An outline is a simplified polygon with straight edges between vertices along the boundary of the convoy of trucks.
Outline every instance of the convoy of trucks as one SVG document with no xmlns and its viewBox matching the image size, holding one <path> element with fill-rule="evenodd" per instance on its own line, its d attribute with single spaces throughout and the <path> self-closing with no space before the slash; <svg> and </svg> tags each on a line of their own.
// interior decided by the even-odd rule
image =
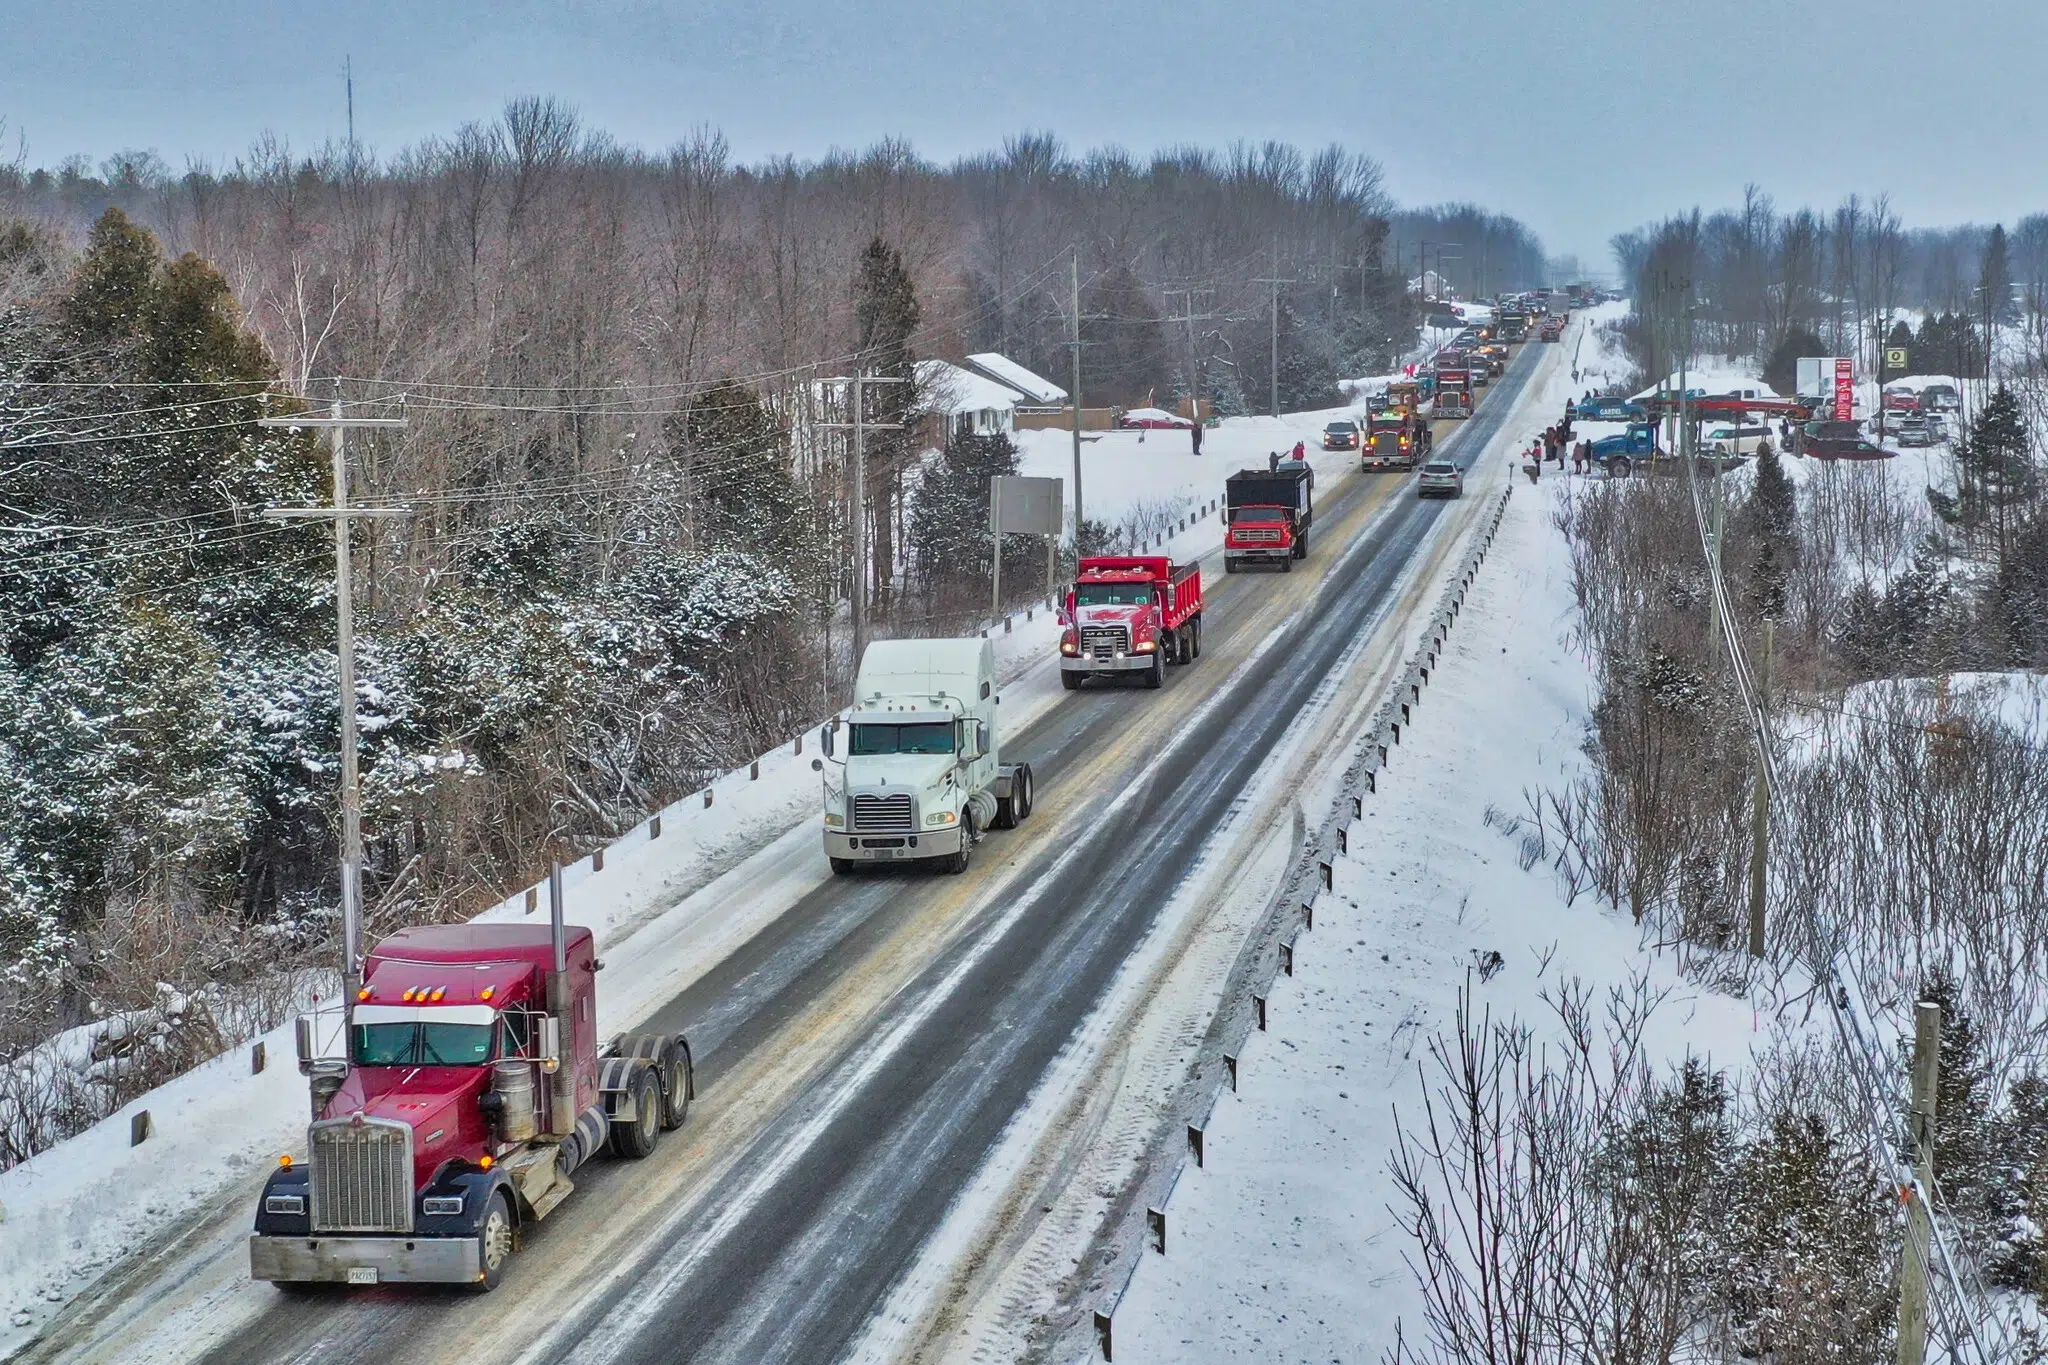
<svg viewBox="0 0 2048 1365">
<path fill-rule="evenodd" d="M 1030 765 L 1000 763 L 998 709 L 992 647 L 986 638 L 889 640 L 870 642 L 860 662 L 851 712 L 821 727 L 822 758 L 812 764 L 824 773 L 824 845 L 834 874 L 846 874 L 862 864 L 940 859 L 946 872 L 965 873 L 973 846 L 984 829 L 1014 827 L 1032 812 L 1033 780 Z M 837 732 L 843 723 L 847 733 L 844 756 L 838 756 Z"/>
<path fill-rule="evenodd" d="M 1291 572 L 1294 560 L 1307 558 L 1308 532 L 1313 520 L 1313 471 L 1304 462 L 1282 461 L 1272 470 L 1242 470 L 1226 479 L 1224 560 L 1226 573 L 1237 573 L 1243 566 L 1259 564 L 1277 566 L 1281 572 Z"/>
<path fill-rule="evenodd" d="M 288 1288 L 319 1284 L 446 1283 L 492 1289 L 527 1226 L 545 1217 L 574 1190 L 573 1174 L 603 1150 L 634 1159 L 652 1154 L 662 1132 L 681 1126 L 695 1089 L 689 1045 L 681 1035 L 631 1034 L 598 1044 L 595 1006 L 598 961 L 589 929 L 563 925 L 557 895 L 550 926 L 474 923 L 401 929 L 368 954 L 353 1000 L 344 999 L 338 1053 L 322 1054 L 315 1015 L 301 1016 L 296 1029 L 300 1070 L 309 1077 L 312 1109 L 305 1162 L 285 1156 L 264 1185 L 248 1245 L 252 1277 Z"/>
<path fill-rule="evenodd" d="M 1060 664 L 1062 686 L 1073 691 L 1089 678 L 1138 673 L 1148 689 L 1161 687 L 1166 665 L 1191 663 L 1199 655 L 1203 602 L 1201 568 L 1195 563 L 1174 564 L 1165 556 L 1102 556 L 1082 558 L 1075 582 L 1066 595 Z"/>
<path fill-rule="evenodd" d="M 473 923 L 400 929 L 367 954 L 339 1016 L 301 1016 L 296 1027 L 299 1068 L 309 1081 L 312 1116 L 304 1161 L 286 1155 L 264 1184 L 248 1245 L 251 1276 L 287 1288 L 323 1284 L 446 1283 L 493 1289 L 525 1231 L 573 1194 L 575 1173 L 601 1153 L 642 1159 L 684 1121 L 695 1090 L 691 1049 L 684 1035 L 643 1031 L 599 1043 L 596 1021 L 597 946 L 589 929 L 564 924 L 557 884 L 548 925 Z M 1014 827 L 1032 813 L 1031 765 L 1002 763 L 993 650 L 986 638 L 873 641 L 860 658 L 852 710 L 822 727 L 823 843 L 834 874 L 868 863 L 934 861 L 962 873 L 983 830 Z M 1160 556 L 1083 557 L 1065 598 L 1059 668 L 1064 687 L 1128 673 L 1160 688 L 1167 665 L 1192 663 L 1202 654 L 1203 590 L 1200 566 Z M 1260 563 L 1288 572 L 1308 551 L 1316 478 L 1304 461 L 1278 461 L 1268 470 L 1241 470 L 1225 480 L 1225 572 Z M 1360 453 L 1365 468 L 1412 467 L 1431 452 L 1431 430 L 1416 403 L 1433 386 L 1435 417 L 1469 415 L 1473 394 L 1467 362 L 1453 353 L 1417 381 L 1390 385 L 1389 406 L 1370 415 Z M 1631 428 L 1628 450 L 1654 428 Z"/>
</svg>

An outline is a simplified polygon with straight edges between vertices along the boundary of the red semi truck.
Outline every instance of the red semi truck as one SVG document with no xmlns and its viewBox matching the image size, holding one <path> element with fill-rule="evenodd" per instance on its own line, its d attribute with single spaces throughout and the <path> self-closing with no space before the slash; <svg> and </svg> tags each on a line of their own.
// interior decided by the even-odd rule
<svg viewBox="0 0 2048 1365">
<path fill-rule="evenodd" d="M 1140 672 L 1148 689 L 1162 686 L 1165 665 L 1189 663 L 1200 654 L 1203 604 L 1201 570 L 1193 563 L 1175 565 L 1166 556 L 1104 556 L 1082 558 L 1075 583 L 1067 595 L 1060 665 L 1063 688 L 1074 691 L 1088 677 Z"/>
<path fill-rule="evenodd" d="M 1439 362 L 1436 368 L 1436 389 L 1433 399 L 1432 418 L 1465 418 L 1471 416 L 1473 408 L 1473 392 L 1471 374 L 1467 364 L 1461 361 L 1453 364 Z"/>
<path fill-rule="evenodd" d="M 403 929 L 382 942 L 364 961 L 360 987 L 346 1005 L 340 1056 L 320 1055 L 314 1015 L 298 1020 L 299 1069 L 310 1078 L 312 1114 L 305 1162 L 284 1156 L 262 1190 L 249 1247 L 252 1278 L 281 1284 L 458 1283 L 491 1290 L 526 1226 L 546 1216 L 573 1191 L 572 1174 L 606 1148 L 635 1159 L 652 1153 L 662 1131 L 681 1126 L 694 1088 L 690 1050 L 681 1034 L 622 1035 L 601 1048 L 597 1037 L 594 940 L 588 928 L 564 926 L 557 914 L 552 925 L 466 924 Z"/>
<path fill-rule="evenodd" d="M 1430 427 L 1417 413 L 1398 409 L 1374 411 L 1369 417 L 1367 436 L 1361 452 L 1361 469 L 1411 469 L 1430 452 Z"/>
</svg>

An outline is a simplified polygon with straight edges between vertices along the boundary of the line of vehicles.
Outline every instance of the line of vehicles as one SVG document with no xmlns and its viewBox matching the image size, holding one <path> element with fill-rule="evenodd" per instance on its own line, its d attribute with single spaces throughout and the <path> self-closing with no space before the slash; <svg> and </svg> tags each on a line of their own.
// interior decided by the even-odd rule
<svg viewBox="0 0 2048 1365">
<path fill-rule="evenodd" d="M 293 1292 L 326 1285 L 437 1283 L 492 1290 L 525 1233 L 573 1194 L 577 1172 L 600 1155 L 642 1159 L 685 1120 L 696 1087 L 690 1046 L 683 1034 L 631 1033 L 600 1041 L 596 1027 L 599 960 L 591 930 L 566 924 L 557 892 L 547 925 L 475 923 L 402 928 L 369 951 L 338 1015 L 302 1015 L 295 1028 L 299 1068 L 308 1081 L 311 1112 L 305 1160 L 283 1156 L 261 1190 L 248 1247 L 251 1276 Z M 869 864 L 936 862 L 944 872 L 964 873 L 982 831 L 1013 828 L 1033 813 L 1032 766 L 1001 760 L 1000 706 L 991 641 L 971 638 L 873 641 L 860 659 L 852 708 L 820 728 L 824 850 L 835 875 Z M 1158 689 L 1166 670 L 1201 658 L 1205 603 L 1200 566 L 1157 555 L 1085 556 L 1064 596 L 1059 668 L 1063 688 L 1127 676 Z M 1420 494 L 1458 493 L 1463 480 L 1454 463 L 1432 461 L 1431 417 L 1470 411 L 1473 377 L 1506 360 L 1475 338 L 1440 354 L 1430 376 L 1435 403 L 1424 412 L 1424 383 L 1395 384 L 1352 437 L 1364 468 L 1422 468 Z M 1285 573 L 1308 555 L 1314 516 L 1315 471 L 1303 460 L 1279 460 L 1266 470 L 1239 470 L 1224 483 L 1225 572 L 1268 566 Z"/>
</svg>

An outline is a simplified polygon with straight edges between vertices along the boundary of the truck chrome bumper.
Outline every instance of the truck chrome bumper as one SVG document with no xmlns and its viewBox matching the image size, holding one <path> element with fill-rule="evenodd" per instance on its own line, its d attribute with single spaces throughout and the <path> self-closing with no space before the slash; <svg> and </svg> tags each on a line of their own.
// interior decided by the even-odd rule
<svg viewBox="0 0 2048 1365">
<path fill-rule="evenodd" d="M 1225 555 L 1227 559 L 1242 561 L 1253 560 L 1288 560 L 1296 557 L 1292 546 L 1267 546 L 1252 548 L 1226 548 Z"/>
<path fill-rule="evenodd" d="M 962 847 L 963 831 L 958 824 L 915 835 L 889 834 L 847 834 L 828 829 L 824 836 L 825 849 L 829 857 L 870 862 L 904 861 L 953 855 Z"/>
<path fill-rule="evenodd" d="M 1146 671 L 1153 667 L 1154 653 L 1148 652 L 1118 656 L 1061 656 L 1060 671 L 1085 674 L 1130 671 Z"/>
<path fill-rule="evenodd" d="M 252 1279 L 268 1281 L 377 1284 L 382 1283 L 474 1283 L 482 1279 L 481 1243 L 477 1238 L 346 1236 L 291 1237 L 250 1234 L 249 1254 Z"/>
</svg>

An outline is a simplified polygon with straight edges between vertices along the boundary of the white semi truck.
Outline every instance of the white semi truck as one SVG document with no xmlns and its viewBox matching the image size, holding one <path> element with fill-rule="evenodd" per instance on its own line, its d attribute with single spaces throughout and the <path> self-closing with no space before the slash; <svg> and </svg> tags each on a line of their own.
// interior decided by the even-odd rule
<svg viewBox="0 0 2048 1365">
<path fill-rule="evenodd" d="M 887 640 L 870 643 L 861 659 L 852 711 L 822 727 L 820 738 L 825 757 L 812 763 L 823 774 L 824 845 L 834 873 L 847 873 L 862 863 L 944 858 L 947 872 L 963 873 L 982 830 L 1013 827 L 1031 813 L 1034 783 L 1029 764 L 1001 764 L 998 749 L 998 708 L 991 643 L 982 638 Z"/>
</svg>

